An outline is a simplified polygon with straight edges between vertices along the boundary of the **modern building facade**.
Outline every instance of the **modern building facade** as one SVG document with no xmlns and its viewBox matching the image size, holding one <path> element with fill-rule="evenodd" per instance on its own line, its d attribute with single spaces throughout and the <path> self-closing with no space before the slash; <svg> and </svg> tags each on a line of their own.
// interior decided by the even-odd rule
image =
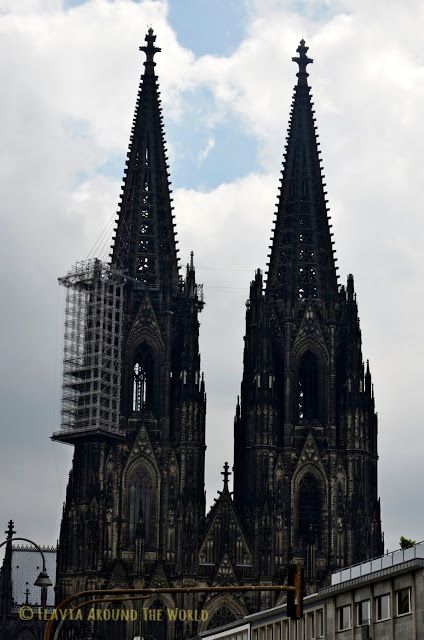
<svg viewBox="0 0 424 640">
<path fill-rule="evenodd" d="M 285 605 L 247 616 L 241 622 L 200 634 L 197 640 L 320 640 L 354 640 L 422 640 L 424 636 L 424 542 L 408 549 L 395 551 L 366 562 L 343 569 L 332 574 L 331 585 L 304 599 L 304 617 L 298 621 L 287 618 Z"/>
<path fill-rule="evenodd" d="M 294 90 L 285 157 L 266 283 L 259 269 L 251 285 L 247 311 L 242 387 L 235 418 L 234 498 L 229 491 L 229 467 L 225 465 L 223 488 L 211 509 L 206 515 L 204 486 L 206 391 L 200 364 L 198 317 L 204 303 L 191 256 L 183 278 L 180 270 L 157 79 L 155 72 L 156 37 L 150 28 L 142 51 L 146 54 L 129 145 L 121 201 L 109 266 L 97 260 L 79 264 L 60 281 L 67 289 L 62 426 L 52 437 L 75 447 L 63 513 L 58 551 L 57 600 L 82 589 L 116 587 L 269 584 L 284 581 L 288 564 L 300 558 L 305 565 L 309 593 L 324 584 L 333 570 L 382 553 L 380 510 L 377 488 L 377 420 L 369 365 L 363 362 L 357 303 L 351 274 L 345 286 L 339 286 L 307 70 L 310 61 L 303 39 L 297 50 L 298 79 Z M 185 638 L 202 628 L 212 628 L 275 604 L 269 591 L 247 596 L 165 596 L 152 600 L 148 606 L 207 610 L 207 621 L 180 620 L 162 627 L 156 622 L 94 629 L 99 637 Z"/>
</svg>

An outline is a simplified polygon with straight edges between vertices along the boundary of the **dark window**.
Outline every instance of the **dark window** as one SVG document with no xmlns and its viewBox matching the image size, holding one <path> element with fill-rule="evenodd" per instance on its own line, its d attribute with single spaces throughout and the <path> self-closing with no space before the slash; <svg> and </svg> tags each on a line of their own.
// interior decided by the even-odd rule
<svg viewBox="0 0 424 640">
<path fill-rule="evenodd" d="M 385 620 L 390 617 L 390 594 L 384 594 L 376 598 L 376 609 L 377 621 Z"/>
<path fill-rule="evenodd" d="M 315 616 L 314 612 L 307 614 L 307 638 L 308 640 L 312 640 L 316 638 L 315 631 Z"/>
<path fill-rule="evenodd" d="M 221 606 L 212 616 L 208 622 L 207 629 L 212 629 L 226 625 L 236 620 L 235 614 L 225 605 Z"/>
<path fill-rule="evenodd" d="M 338 608 L 338 631 L 342 631 L 351 628 L 351 609 L 350 605 L 346 605 Z"/>
<path fill-rule="evenodd" d="M 405 588 L 396 592 L 397 610 L 397 615 L 403 615 L 411 612 L 411 607 L 410 588 Z"/>
<path fill-rule="evenodd" d="M 306 640 L 314 640 L 323 637 L 323 611 L 324 610 L 320 609 L 307 614 L 307 627 Z"/>
<path fill-rule="evenodd" d="M 144 625 L 143 633 L 142 637 L 148 640 L 164 640 L 167 636 L 167 624 L 168 626 L 166 611 L 162 601 L 156 600 L 149 608 L 145 615 L 147 619 Z"/>
<path fill-rule="evenodd" d="M 299 421 L 319 420 L 318 384 L 318 365 L 317 360 L 313 353 L 307 350 L 300 363 L 298 377 L 297 402 L 297 416 Z"/>
<path fill-rule="evenodd" d="M 108 612 L 103 614 L 103 623 L 102 621 L 103 632 L 102 636 L 108 638 L 108 640 L 125 640 L 126 636 L 127 620 L 129 620 L 130 613 L 123 604 L 120 608 L 119 604 L 118 606 L 112 606 L 108 607 L 108 610 L 102 610 Z"/>
<path fill-rule="evenodd" d="M 323 637 L 323 611 L 321 608 L 320 610 L 316 611 L 316 634 L 317 638 L 319 638 Z"/>
<path fill-rule="evenodd" d="M 365 625 L 369 624 L 370 620 L 370 600 L 366 600 L 358 603 L 357 606 L 358 622 L 358 626 Z"/>
<path fill-rule="evenodd" d="M 319 545 L 321 525 L 322 499 L 322 493 L 320 484 L 317 478 L 311 473 L 306 473 L 301 480 L 299 488 L 299 497 L 298 538 L 300 541 L 301 547 L 305 548 L 311 544 Z"/>
<path fill-rule="evenodd" d="M 153 409 L 153 397 L 154 387 L 153 383 L 154 373 L 154 362 L 151 350 L 147 345 L 142 345 L 138 350 L 136 356 L 133 371 L 133 397 L 132 408 L 134 412 L 139 412 L 145 409 Z"/>
<path fill-rule="evenodd" d="M 129 485 L 129 541 L 131 545 L 137 538 L 143 540 L 147 551 L 156 549 L 156 544 L 157 496 L 155 479 L 153 473 L 148 469 L 146 465 L 140 465 L 132 475 Z"/>
<path fill-rule="evenodd" d="M 134 366 L 134 373 L 133 406 L 133 411 L 140 411 L 146 406 L 147 386 L 147 374 L 144 368 L 137 362 Z"/>
</svg>

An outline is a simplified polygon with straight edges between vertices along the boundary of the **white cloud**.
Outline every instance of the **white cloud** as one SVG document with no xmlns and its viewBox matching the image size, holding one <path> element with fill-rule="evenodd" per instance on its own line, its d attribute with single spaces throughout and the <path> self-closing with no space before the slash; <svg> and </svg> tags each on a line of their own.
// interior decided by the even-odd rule
<svg viewBox="0 0 424 640">
<path fill-rule="evenodd" d="M 199 164 L 202 164 L 206 159 L 215 146 L 215 139 L 210 137 L 207 142 L 204 148 L 199 152 L 198 156 L 198 160 Z"/>
</svg>

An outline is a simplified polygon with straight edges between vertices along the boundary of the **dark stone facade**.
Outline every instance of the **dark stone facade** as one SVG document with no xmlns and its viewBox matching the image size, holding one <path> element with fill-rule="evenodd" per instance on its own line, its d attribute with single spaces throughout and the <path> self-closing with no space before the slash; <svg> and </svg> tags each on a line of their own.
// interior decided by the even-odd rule
<svg viewBox="0 0 424 640">
<path fill-rule="evenodd" d="M 352 275 L 346 287 L 338 285 L 306 67 L 308 60 L 303 40 L 298 50 L 299 80 L 295 89 L 266 285 L 259 270 L 251 286 L 247 311 L 242 389 L 235 416 L 234 500 L 228 489 L 228 468 L 224 469 L 224 488 L 206 516 L 204 476 L 206 397 L 198 344 L 199 316 L 203 302 L 192 259 L 183 280 L 179 271 L 157 78 L 155 74 L 155 37 L 151 29 L 146 37 L 146 59 L 134 119 L 111 265 L 128 276 L 124 302 L 121 426 L 125 439 L 78 436 L 63 513 L 58 551 L 57 600 L 82 589 L 119 587 L 214 585 L 281 582 L 286 576 L 286 565 L 298 557 L 304 561 L 309 591 L 323 584 L 331 570 L 383 552 L 377 482 L 377 421 L 370 371 L 362 360 L 361 335 Z M 184 620 L 164 627 L 149 622 L 90 629 L 100 637 L 187 638 L 199 629 L 218 625 L 274 603 L 269 591 L 259 596 L 164 596 L 133 606 L 206 609 L 209 619 L 199 625 Z"/>
</svg>

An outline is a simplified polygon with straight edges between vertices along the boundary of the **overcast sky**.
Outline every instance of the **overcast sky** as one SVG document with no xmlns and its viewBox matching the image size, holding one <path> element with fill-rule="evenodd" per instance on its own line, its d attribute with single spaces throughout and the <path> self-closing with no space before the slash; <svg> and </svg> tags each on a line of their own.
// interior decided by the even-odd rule
<svg viewBox="0 0 424 640">
<path fill-rule="evenodd" d="M 0 126 L 1 442 L 0 527 L 14 519 L 18 533 L 44 544 L 56 543 L 72 448 L 48 440 L 57 428 L 61 378 L 63 295 L 56 282 L 76 261 L 93 255 L 107 257 L 143 57 L 138 49 L 150 24 L 163 51 L 157 57 L 182 265 L 194 250 L 198 279 L 205 286 L 206 306 L 201 316 L 201 350 L 208 394 L 206 491 L 210 502 L 221 485 L 220 468 L 227 458 L 232 464 L 233 410 L 241 382 L 245 302 L 255 267 L 265 268 L 296 66 L 291 60 L 303 35 L 314 63 L 309 68 L 342 284 L 350 271 L 354 274 L 363 334 L 363 356 L 370 359 L 379 417 L 379 489 L 387 548 L 395 549 L 401 536 L 424 539 L 423 482 L 423 339 L 424 221 L 423 204 L 424 96 L 423 3 L 419 0 L 149 0 L 0 0 Z"/>
</svg>

